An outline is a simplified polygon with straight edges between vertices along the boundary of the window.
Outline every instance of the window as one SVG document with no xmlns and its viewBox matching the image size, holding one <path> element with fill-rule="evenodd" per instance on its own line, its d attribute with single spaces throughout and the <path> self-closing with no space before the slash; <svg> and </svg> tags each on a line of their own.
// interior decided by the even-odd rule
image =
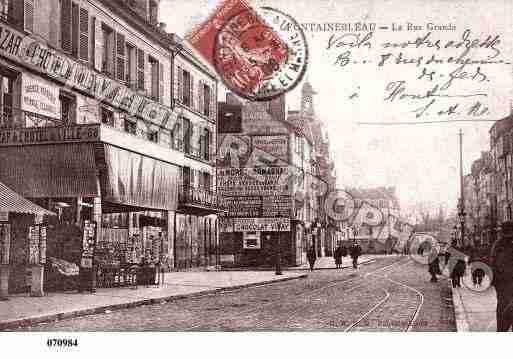
<svg viewBox="0 0 513 359">
<path fill-rule="evenodd" d="M 76 102 L 75 97 L 64 93 L 60 93 L 61 109 L 61 116 L 62 124 L 72 124 L 76 123 Z"/>
<path fill-rule="evenodd" d="M 191 149 L 191 142 L 192 132 L 190 120 L 187 119 L 183 119 L 183 127 L 184 125 L 183 132 L 183 136 L 184 152 L 188 154 L 190 153 Z"/>
<path fill-rule="evenodd" d="M 208 118 L 210 115 L 211 93 L 210 87 L 208 85 L 204 84 L 203 87 L 203 115 L 207 116 Z"/>
<path fill-rule="evenodd" d="M 137 122 L 134 120 L 130 120 L 132 119 L 125 118 L 124 122 L 124 126 L 125 132 L 135 135 L 137 134 Z"/>
<path fill-rule="evenodd" d="M 137 87 L 140 91 L 145 89 L 145 78 L 144 74 L 145 60 L 145 55 L 143 50 L 139 49 L 137 49 Z"/>
<path fill-rule="evenodd" d="M 132 45 L 128 43 L 126 43 L 126 80 L 129 86 L 129 87 L 133 88 L 135 86 L 136 82 L 136 48 Z"/>
<path fill-rule="evenodd" d="M 101 123 L 104 124 L 111 126 L 114 126 L 114 113 L 110 110 L 104 107 L 101 107 L 100 110 Z"/>
<path fill-rule="evenodd" d="M 116 79 L 123 82 L 126 81 L 126 77 L 125 58 L 126 54 L 125 51 L 126 47 L 125 42 L 125 36 L 119 33 L 116 33 L 116 40 L 115 38 L 116 46 Z"/>
<path fill-rule="evenodd" d="M 191 185 L 191 171 L 190 167 L 183 167 L 182 170 L 182 185 L 188 187 Z"/>
<path fill-rule="evenodd" d="M 0 128 L 5 127 L 9 127 L 13 126 L 13 94 L 14 78 L 7 76 L 0 73 Z"/>
<path fill-rule="evenodd" d="M 159 99 L 159 86 L 160 80 L 159 82 L 160 77 L 159 72 L 159 62 L 155 59 L 153 57 L 149 57 L 148 59 L 150 66 L 151 72 L 150 70 L 151 78 L 150 82 L 151 84 L 151 95 L 150 93 L 151 98 L 158 101 Z"/>
<path fill-rule="evenodd" d="M 114 31 L 104 24 L 102 24 L 103 51 L 102 54 L 102 72 L 109 76 L 114 76 L 114 60 L 113 56 L 114 52 Z"/>
<path fill-rule="evenodd" d="M 156 1 L 150 0 L 149 5 L 149 21 L 152 25 L 156 25 L 158 22 L 158 4 Z"/>
<path fill-rule="evenodd" d="M 34 17 L 35 5 L 34 0 L 0 0 L 0 18 L 5 21 L 25 30 L 29 32 L 34 32 Z"/>
<path fill-rule="evenodd" d="M 204 160 L 210 160 L 210 133 L 209 129 L 205 129 L 204 131 L 202 147 L 202 156 Z"/>
<path fill-rule="evenodd" d="M 261 247 L 261 232 L 243 232 L 243 248 L 246 249 L 260 249 Z"/>
<path fill-rule="evenodd" d="M 149 130 L 147 134 L 147 139 L 152 142 L 158 143 L 158 137 L 159 139 L 158 133 L 159 135 L 158 130 Z"/>
<path fill-rule="evenodd" d="M 202 174 L 202 185 L 205 190 L 210 191 L 212 187 L 212 177 L 210 173 L 204 172 Z"/>
<path fill-rule="evenodd" d="M 183 144 L 181 133 L 181 128 L 180 121 L 176 121 L 176 122 L 171 132 L 171 147 L 176 150 L 181 150 L 182 148 L 182 142 Z"/>
<path fill-rule="evenodd" d="M 191 76 L 189 72 L 184 70 L 183 69 L 182 78 L 182 103 L 187 106 L 191 106 L 191 97 L 192 87 Z"/>
<path fill-rule="evenodd" d="M 61 0 L 61 48 L 67 53 L 84 61 L 89 61 L 90 36 L 89 38 L 90 26 L 89 11 L 84 8 L 80 8 L 79 5 L 69 0 Z"/>
</svg>

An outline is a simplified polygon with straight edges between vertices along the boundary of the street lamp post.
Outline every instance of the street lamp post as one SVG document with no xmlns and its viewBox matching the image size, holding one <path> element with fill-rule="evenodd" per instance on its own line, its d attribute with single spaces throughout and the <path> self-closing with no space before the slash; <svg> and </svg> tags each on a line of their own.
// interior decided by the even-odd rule
<svg viewBox="0 0 513 359">
<path fill-rule="evenodd" d="M 465 215 L 466 217 L 465 209 L 464 186 L 463 174 L 463 170 L 462 139 L 463 134 L 460 128 L 459 135 L 459 147 L 460 151 L 459 155 L 460 169 L 460 198 L 459 209 L 458 214 L 461 226 L 461 242 L 463 246 L 465 237 Z"/>
<path fill-rule="evenodd" d="M 277 244 L 276 263 L 276 267 L 275 274 L 278 275 L 282 275 L 281 260 L 281 236 L 279 232 L 278 231 L 277 240 Z M 267 238 L 269 239 L 270 237 L 268 234 Z"/>
</svg>

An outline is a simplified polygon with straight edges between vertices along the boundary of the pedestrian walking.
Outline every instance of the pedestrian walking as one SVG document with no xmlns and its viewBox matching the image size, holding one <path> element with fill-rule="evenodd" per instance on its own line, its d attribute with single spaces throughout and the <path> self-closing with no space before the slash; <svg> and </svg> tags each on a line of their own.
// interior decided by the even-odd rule
<svg viewBox="0 0 513 359">
<path fill-rule="evenodd" d="M 497 321 L 497 332 L 506 332 L 513 328 L 513 222 L 509 221 L 502 224 L 502 236 L 493 244 L 490 256 L 490 261 L 493 271 L 493 279 L 492 284 L 496 288 L 497 302 L 497 307 L 496 311 Z"/>
<path fill-rule="evenodd" d="M 432 253 L 429 258 L 429 267 L 428 271 L 431 275 L 431 277 L 430 281 L 433 282 L 438 282 L 437 275 L 441 274 L 440 267 L 440 265 L 438 253 Z"/>
<path fill-rule="evenodd" d="M 341 268 L 342 263 L 343 251 L 343 247 L 340 245 L 338 245 L 334 252 L 334 256 L 335 264 L 337 269 Z"/>
<path fill-rule="evenodd" d="M 307 252 L 307 259 L 309 263 L 310 267 L 310 270 L 313 272 L 316 259 L 316 254 L 315 249 L 312 245 Z"/>
<path fill-rule="evenodd" d="M 448 247 L 445 251 L 444 256 L 445 262 L 445 266 L 447 266 L 448 265 L 451 254 L 449 250 L 449 249 Z"/>
<path fill-rule="evenodd" d="M 452 284 L 453 288 L 460 287 L 461 287 L 461 279 L 464 275 L 466 268 L 466 264 L 464 259 L 462 258 L 458 258 L 452 270 L 451 275 Z"/>
<path fill-rule="evenodd" d="M 358 265 L 358 258 L 361 254 L 362 253 L 362 249 L 360 245 L 355 241 L 352 245 L 350 249 L 350 255 L 352 259 L 353 267 L 355 269 L 357 269 Z"/>
</svg>

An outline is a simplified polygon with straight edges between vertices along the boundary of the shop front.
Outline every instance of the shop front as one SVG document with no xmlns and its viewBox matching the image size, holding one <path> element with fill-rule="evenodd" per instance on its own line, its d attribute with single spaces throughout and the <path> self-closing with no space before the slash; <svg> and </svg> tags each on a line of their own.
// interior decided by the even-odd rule
<svg viewBox="0 0 513 359">
<path fill-rule="evenodd" d="M 0 300 L 6 300 L 9 294 L 27 292 L 34 296 L 43 296 L 43 267 L 46 262 L 47 219 L 55 214 L 27 200 L 0 181 Z"/>
<path fill-rule="evenodd" d="M 49 290 L 73 289 L 92 290 L 97 287 L 105 287 L 157 283 L 160 270 L 169 270 L 175 266 L 174 242 L 175 238 L 175 214 L 178 206 L 179 166 L 175 164 L 130 148 L 130 137 L 126 134 L 125 141 L 119 141 L 113 144 L 114 130 L 103 125 L 96 124 L 59 127 L 0 129 L 0 148 L 3 164 L 0 168 L 0 180 L 25 197 L 30 199 L 42 207 L 58 213 L 48 224 L 47 256 L 51 264 L 46 267 L 46 285 Z M 80 276 L 66 275 L 66 262 L 70 268 L 74 265 L 80 266 Z M 162 150 L 157 146 L 147 142 L 138 149 L 144 149 L 151 154 Z M 125 144 L 125 148 L 119 147 L 119 143 Z"/>
</svg>

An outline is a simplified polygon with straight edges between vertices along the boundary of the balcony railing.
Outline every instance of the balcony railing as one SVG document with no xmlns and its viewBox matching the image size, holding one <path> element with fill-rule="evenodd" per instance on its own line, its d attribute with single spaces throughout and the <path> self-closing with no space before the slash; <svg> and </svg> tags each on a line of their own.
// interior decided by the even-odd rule
<svg viewBox="0 0 513 359">
<path fill-rule="evenodd" d="M 184 185 L 179 192 L 179 200 L 180 204 L 190 206 L 199 206 L 204 208 L 215 209 L 218 207 L 218 201 L 216 192 L 209 189 Z"/>
<path fill-rule="evenodd" d="M 211 158 L 210 153 L 205 153 L 204 149 L 203 149 L 199 147 L 195 147 L 189 144 L 188 146 L 186 142 L 184 142 L 184 151 L 187 155 L 196 159 L 197 159 L 205 161 L 210 161 Z"/>
<path fill-rule="evenodd" d="M 52 118 L 35 113 L 27 111 L 22 110 L 18 108 L 4 106 L 3 109 L 0 109 L 0 128 L 20 128 L 43 127 L 51 127 L 60 125 L 63 120 Z"/>
</svg>

